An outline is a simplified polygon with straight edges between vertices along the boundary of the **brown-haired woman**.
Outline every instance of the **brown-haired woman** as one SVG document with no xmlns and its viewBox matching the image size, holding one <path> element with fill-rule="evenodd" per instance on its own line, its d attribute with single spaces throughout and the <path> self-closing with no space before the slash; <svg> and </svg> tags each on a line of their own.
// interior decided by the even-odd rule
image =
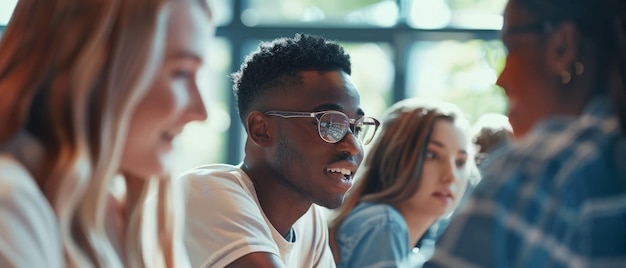
<svg viewBox="0 0 626 268">
<path fill-rule="evenodd" d="M 331 245 L 338 267 L 411 267 L 419 262 L 419 257 L 412 255 L 412 248 L 436 220 L 448 214 L 457 206 L 465 191 L 472 170 L 473 160 L 472 144 L 469 135 L 469 124 L 457 107 L 451 104 L 428 100 L 408 99 L 392 105 L 384 117 L 382 129 L 366 156 L 362 173 L 358 173 L 355 183 L 330 225 Z"/>
</svg>

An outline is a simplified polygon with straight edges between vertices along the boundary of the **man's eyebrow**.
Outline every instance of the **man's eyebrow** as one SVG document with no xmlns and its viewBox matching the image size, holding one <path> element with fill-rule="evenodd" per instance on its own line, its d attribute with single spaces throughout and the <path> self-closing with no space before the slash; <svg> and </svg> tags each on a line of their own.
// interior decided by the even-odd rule
<svg viewBox="0 0 626 268">
<path fill-rule="evenodd" d="M 340 111 L 344 111 L 343 107 L 337 104 L 331 103 L 326 103 L 328 104 L 323 104 L 318 106 L 312 109 L 315 111 L 333 110 Z M 358 108 L 357 111 L 357 115 L 361 115 L 361 116 L 365 115 L 364 111 L 360 108 Z"/>
<path fill-rule="evenodd" d="M 445 144 L 439 141 L 432 139 L 431 139 L 429 143 L 441 148 L 446 148 Z M 468 155 L 466 154 L 468 154 L 466 150 L 463 149 L 458 151 L 462 154 Z"/>
</svg>

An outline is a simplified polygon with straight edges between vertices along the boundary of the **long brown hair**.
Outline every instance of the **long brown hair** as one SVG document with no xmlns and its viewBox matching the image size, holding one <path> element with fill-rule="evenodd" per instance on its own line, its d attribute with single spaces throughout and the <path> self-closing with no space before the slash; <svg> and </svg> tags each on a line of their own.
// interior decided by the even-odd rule
<svg viewBox="0 0 626 268">
<path fill-rule="evenodd" d="M 430 100 L 408 99 L 397 103 L 388 109 L 384 117 L 381 131 L 377 136 L 366 156 L 365 160 L 357 174 L 354 186 L 350 189 L 342 206 L 338 208 L 330 224 L 331 245 L 335 248 L 334 241 L 335 233 L 352 209 L 362 202 L 371 202 L 389 204 L 397 204 L 410 198 L 418 191 L 422 178 L 422 171 L 427 148 L 434 125 L 438 120 L 446 120 L 458 125 L 469 132 L 469 124 L 462 115 L 459 108 L 451 104 Z"/>
</svg>

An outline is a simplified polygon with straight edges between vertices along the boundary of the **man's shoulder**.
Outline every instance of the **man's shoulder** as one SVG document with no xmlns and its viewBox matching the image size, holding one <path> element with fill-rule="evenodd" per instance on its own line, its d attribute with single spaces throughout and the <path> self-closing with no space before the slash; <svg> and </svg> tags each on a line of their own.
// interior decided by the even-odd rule
<svg viewBox="0 0 626 268">
<path fill-rule="evenodd" d="M 206 205 L 215 202 L 226 202 L 235 207 L 240 207 L 246 204 L 254 207 L 258 206 L 254 186 L 248 175 L 243 172 L 239 167 L 225 164 L 213 164 L 196 168 L 189 171 L 182 175 L 178 180 L 181 186 L 183 195 L 184 195 L 189 207 L 197 207 L 193 209 L 199 209 L 206 210 Z M 227 209 L 227 206 L 219 206 L 212 208 L 218 210 L 223 209 Z"/>
<path fill-rule="evenodd" d="M 182 174 L 179 179 L 186 185 L 196 186 L 205 185 L 212 185 L 216 186 L 221 185 L 229 185 L 250 186 L 251 181 L 246 173 L 242 169 L 237 166 L 225 164 L 211 164 L 194 168 Z"/>
<path fill-rule="evenodd" d="M 187 178 L 200 178 L 221 177 L 226 177 L 230 174 L 244 173 L 242 169 L 238 166 L 227 164 L 210 164 L 196 167 L 185 172 L 180 177 Z"/>
</svg>

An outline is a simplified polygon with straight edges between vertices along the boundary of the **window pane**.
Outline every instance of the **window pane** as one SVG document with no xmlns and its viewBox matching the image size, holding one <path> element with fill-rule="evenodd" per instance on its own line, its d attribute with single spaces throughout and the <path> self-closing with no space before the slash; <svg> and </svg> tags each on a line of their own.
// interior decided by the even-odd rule
<svg viewBox="0 0 626 268">
<path fill-rule="evenodd" d="M 441 28 L 448 28 L 491 29 L 500 29 L 502 25 L 502 13 L 506 0 L 415 0 L 410 2 L 409 19 L 408 21 L 410 25 L 416 28 L 436 29 Z"/>
<path fill-rule="evenodd" d="M 244 10 L 241 15 L 242 22 L 248 26 L 262 25 L 291 24 L 309 24 L 317 26 L 324 25 L 356 25 L 392 26 L 396 24 L 399 12 L 396 0 L 277 0 L 248 0 Z"/>
<path fill-rule="evenodd" d="M 233 15 L 233 0 L 209 0 L 211 7 L 213 16 L 217 26 L 223 26 L 228 24 L 232 21 Z"/>
<path fill-rule="evenodd" d="M 453 40 L 446 41 L 419 41 L 411 47 L 408 70 L 407 92 L 409 96 L 414 96 L 439 99 L 452 102 L 458 105 L 470 116 L 470 120 L 474 121 L 481 115 L 489 112 L 498 113 L 505 113 L 507 108 L 506 98 L 500 88 L 495 85 L 497 75 L 504 65 L 505 54 L 503 46 L 499 40 L 473 40 L 464 42 Z"/>
<path fill-rule="evenodd" d="M 201 122 L 191 122 L 176 141 L 176 155 L 172 173 L 176 177 L 186 170 L 197 166 L 212 163 L 226 162 L 227 130 L 231 124 L 239 123 L 238 118 L 230 118 L 228 105 L 231 92 L 231 84 L 228 76 L 231 66 L 230 57 L 231 53 L 230 43 L 223 39 L 215 39 L 209 48 L 208 61 L 198 74 L 198 82 L 199 88 L 208 110 L 208 120 Z"/>
<path fill-rule="evenodd" d="M 0 2 L 0 25 L 6 25 L 8 22 L 14 9 L 16 4 L 17 4 L 17 0 L 3 0 L 1 1 Z"/>
<path fill-rule="evenodd" d="M 393 80 L 395 75 L 395 70 L 393 64 L 393 50 L 388 44 L 366 43 L 341 43 L 351 58 L 352 66 L 352 73 L 351 77 L 353 82 L 359 91 L 360 95 L 361 108 L 365 111 L 366 115 L 379 119 L 383 112 L 390 104 L 392 97 Z"/>
</svg>

